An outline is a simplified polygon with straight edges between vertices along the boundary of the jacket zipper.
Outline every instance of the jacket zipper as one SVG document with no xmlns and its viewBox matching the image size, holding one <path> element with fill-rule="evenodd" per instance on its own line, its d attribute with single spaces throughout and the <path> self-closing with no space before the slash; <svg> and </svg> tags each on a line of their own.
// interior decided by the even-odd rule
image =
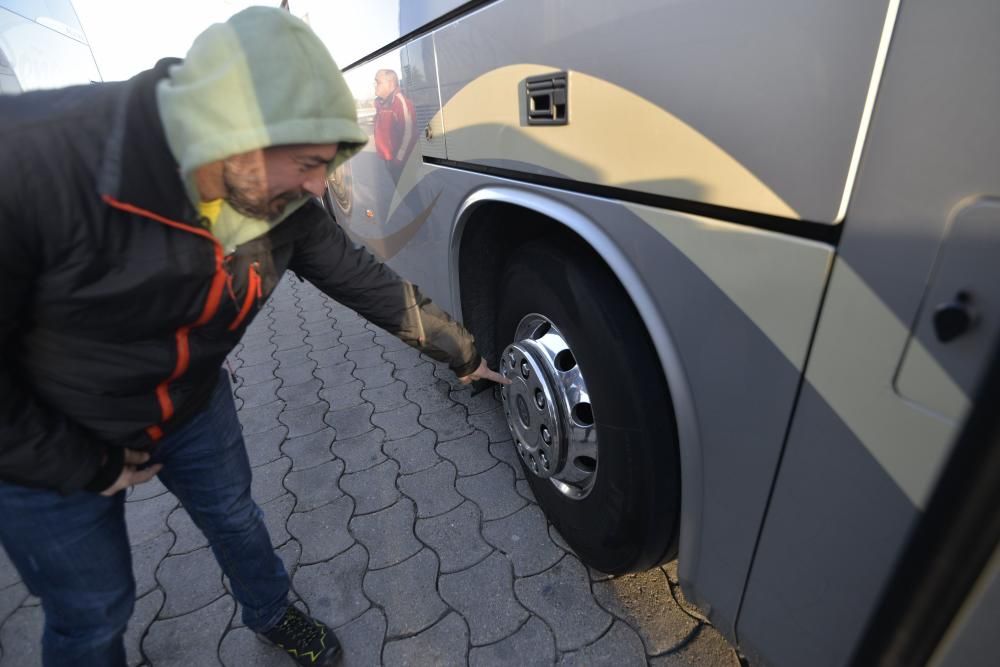
<svg viewBox="0 0 1000 667">
<path fill-rule="evenodd" d="M 174 415 L 175 409 L 169 394 L 169 385 L 187 372 L 190 362 L 189 333 L 191 329 L 202 326 L 210 321 L 217 313 L 228 275 L 224 267 L 224 252 L 220 243 L 206 230 L 191 227 L 180 222 L 174 221 L 147 210 L 117 200 L 106 194 L 101 197 L 109 206 L 132 214 L 144 217 L 183 231 L 201 236 L 212 242 L 215 256 L 215 270 L 206 300 L 201 313 L 195 321 L 179 328 L 175 333 L 177 360 L 172 373 L 158 385 L 155 392 L 161 411 L 161 424 L 168 421 Z M 152 425 L 144 430 L 155 443 L 164 436 L 161 425 Z"/>
</svg>

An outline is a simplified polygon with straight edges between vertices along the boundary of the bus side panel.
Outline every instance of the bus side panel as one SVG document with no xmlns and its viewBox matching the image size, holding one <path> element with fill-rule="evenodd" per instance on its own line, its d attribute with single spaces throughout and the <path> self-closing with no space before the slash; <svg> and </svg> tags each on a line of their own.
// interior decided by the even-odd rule
<svg viewBox="0 0 1000 667">
<path fill-rule="evenodd" d="M 837 220 L 889 0 L 826 0 L 806 3 L 790 0 L 748 3 L 737 0 L 608 3 L 601 0 L 501 0 L 441 28 L 436 34 L 449 159 L 512 169 L 798 219 L 828 223 Z M 526 117 L 525 78 L 568 70 L 567 125 L 531 125 Z"/>
<path fill-rule="evenodd" d="M 639 289 L 647 291 L 677 350 L 687 387 L 672 388 L 673 392 L 689 391 L 697 442 L 681 442 L 682 461 L 685 471 L 682 510 L 681 575 L 690 596 L 705 607 L 722 631 L 732 638 L 736 611 L 773 476 L 829 266 L 831 249 L 826 245 L 742 226 L 663 210 L 540 187 L 446 167 L 428 165 L 425 176 L 407 198 L 433 204 L 433 211 L 411 243 L 390 262 L 409 278 L 428 287 L 427 294 L 452 311 L 458 306 L 440 286 L 439 278 L 452 264 L 448 239 L 464 201 L 487 186 L 536 195 L 576 211 L 594 224 L 641 277 L 639 284 L 625 284 L 626 290 Z M 516 466 L 516 455 L 512 446 L 508 452 Z M 478 224 L 474 214 L 468 225 Z"/>
<path fill-rule="evenodd" d="M 765 522 L 737 628 L 741 646 L 751 659 L 773 665 L 841 665 L 849 658 L 948 455 L 955 432 L 977 380 L 969 369 L 982 371 L 1000 325 L 1000 205 L 1000 132 L 995 119 L 1000 103 L 1000 50 L 995 46 L 1000 7 L 994 0 L 964 0 L 946 5 L 920 0 L 902 5 L 844 233 L 806 374 L 807 386 L 798 409 Z M 949 343 L 934 341 L 930 322 L 938 309 L 964 290 L 980 308 L 978 322 Z"/>
</svg>

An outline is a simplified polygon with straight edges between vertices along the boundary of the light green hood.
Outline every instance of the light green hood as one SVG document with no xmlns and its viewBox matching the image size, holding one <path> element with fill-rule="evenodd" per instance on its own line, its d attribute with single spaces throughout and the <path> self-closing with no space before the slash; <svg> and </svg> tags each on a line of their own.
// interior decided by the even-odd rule
<svg viewBox="0 0 1000 667">
<path fill-rule="evenodd" d="M 228 21 L 211 26 L 197 37 L 183 63 L 170 68 L 169 76 L 157 86 L 157 100 L 168 143 L 178 163 L 189 197 L 196 206 L 200 200 L 193 173 L 198 166 L 257 149 L 278 145 L 339 143 L 339 149 L 330 171 L 362 149 L 368 137 L 357 124 L 354 98 L 326 47 L 303 21 L 278 8 L 252 7 L 233 15 Z M 307 201 L 307 197 L 288 205 L 279 219 L 271 221 L 244 219 L 247 229 L 223 245 L 234 246 L 265 232 Z M 229 229 L 243 228 L 230 220 L 235 211 L 226 206 L 223 212 Z"/>
</svg>

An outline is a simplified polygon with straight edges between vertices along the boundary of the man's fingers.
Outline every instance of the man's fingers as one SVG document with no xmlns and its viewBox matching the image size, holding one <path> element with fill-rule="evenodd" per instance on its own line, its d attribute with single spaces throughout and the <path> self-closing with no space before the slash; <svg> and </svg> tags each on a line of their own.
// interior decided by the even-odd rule
<svg viewBox="0 0 1000 667">
<path fill-rule="evenodd" d="M 486 378 L 502 385 L 511 385 L 511 380 L 507 378 L 498 372 L 488 369 L 487 368 L 487 373 Z"/>
<path fill-rule="evenodd" d="M 124 463 L 127 465 L 140 465 L 149 460 L 150 454 L 147 452 L 140 451 L 126 448 L 124 454 Z"/>
</svg>

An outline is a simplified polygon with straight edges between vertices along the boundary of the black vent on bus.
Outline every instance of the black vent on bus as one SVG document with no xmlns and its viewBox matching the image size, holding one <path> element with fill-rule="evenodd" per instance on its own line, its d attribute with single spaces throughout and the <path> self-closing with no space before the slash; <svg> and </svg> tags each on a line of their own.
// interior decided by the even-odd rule
<svg viewBox="0 0 1000 667">
<path fill-rule="evenodd" d="M 568 123 L 568 74 L 564 71 L 538 76 L 528 77 L 525 82 L 526 119 L 528 125 L 564 125 Z"/>
</svg>

